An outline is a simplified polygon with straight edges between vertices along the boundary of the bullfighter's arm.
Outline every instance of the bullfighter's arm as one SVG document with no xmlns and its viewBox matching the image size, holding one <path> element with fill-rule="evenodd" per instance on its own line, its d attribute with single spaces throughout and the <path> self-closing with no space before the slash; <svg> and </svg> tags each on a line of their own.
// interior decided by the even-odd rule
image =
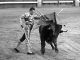
<svg viewBox="0 0 80 60">
<path fill-rule="evenodd" d="M 27 14 L 25 14 L 21 16 L 20 19 L 20 24 L 23 29 L 26 25 L 26 21 L 24 19 L 26 16 L 28 18 Z"/>
</svg>

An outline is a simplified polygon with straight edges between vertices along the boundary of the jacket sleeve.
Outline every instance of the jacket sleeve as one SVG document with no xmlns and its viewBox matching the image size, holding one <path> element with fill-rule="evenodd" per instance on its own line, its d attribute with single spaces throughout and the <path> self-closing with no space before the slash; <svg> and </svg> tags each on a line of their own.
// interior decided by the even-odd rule
<svg viewBox="0 0 80 60">
<path fill-rule="evenodd" d="M 25 14 L 21 16 L 20 19 L 20 24 L 23 29 L 25 27 L 25 23 L 26 23 L 24 19 L 26 16 Z"/>
</svg>

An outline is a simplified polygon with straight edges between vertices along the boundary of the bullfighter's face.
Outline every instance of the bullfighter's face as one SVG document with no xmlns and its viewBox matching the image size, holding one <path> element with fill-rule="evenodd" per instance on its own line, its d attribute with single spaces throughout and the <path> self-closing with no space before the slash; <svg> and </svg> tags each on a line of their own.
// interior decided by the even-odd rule
<svg viewBox="0 0 80 60">
<path fill-rule="evenodd" d="M 35 11 L 36 10 L 33 10 L 29 11 L 31 15 L 33 15 Z"/>
</svg>

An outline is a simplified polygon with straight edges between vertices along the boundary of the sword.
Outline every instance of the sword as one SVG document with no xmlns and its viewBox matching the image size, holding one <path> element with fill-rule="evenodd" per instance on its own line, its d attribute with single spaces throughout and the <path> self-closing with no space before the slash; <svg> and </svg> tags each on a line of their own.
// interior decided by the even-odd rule
<svg viewBox="0 0 80 60">
<path fill-rule="evenodd" d="M 56 15 L 59 15 L 63 10 L 62 8 L 61 11 Z"/>
</svg>

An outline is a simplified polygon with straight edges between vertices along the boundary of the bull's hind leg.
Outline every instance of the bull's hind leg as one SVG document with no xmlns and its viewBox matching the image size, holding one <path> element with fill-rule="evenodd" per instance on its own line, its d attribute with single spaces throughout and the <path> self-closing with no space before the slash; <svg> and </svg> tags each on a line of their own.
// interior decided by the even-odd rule
<svg viewBox="0 0 80 60">
<path fill-rule="evenodd" d="M 58 53 L 57 43 L 57 39 L 56 38 L 53 42 L 55 47 L 55 52 Z"/>
<path fill-rule="evenodd" d="M 50 44 L 52 48 L 53 51 L 54 49 L 54 45 L 53 47 L 52 41 Z"/>
</svg>

